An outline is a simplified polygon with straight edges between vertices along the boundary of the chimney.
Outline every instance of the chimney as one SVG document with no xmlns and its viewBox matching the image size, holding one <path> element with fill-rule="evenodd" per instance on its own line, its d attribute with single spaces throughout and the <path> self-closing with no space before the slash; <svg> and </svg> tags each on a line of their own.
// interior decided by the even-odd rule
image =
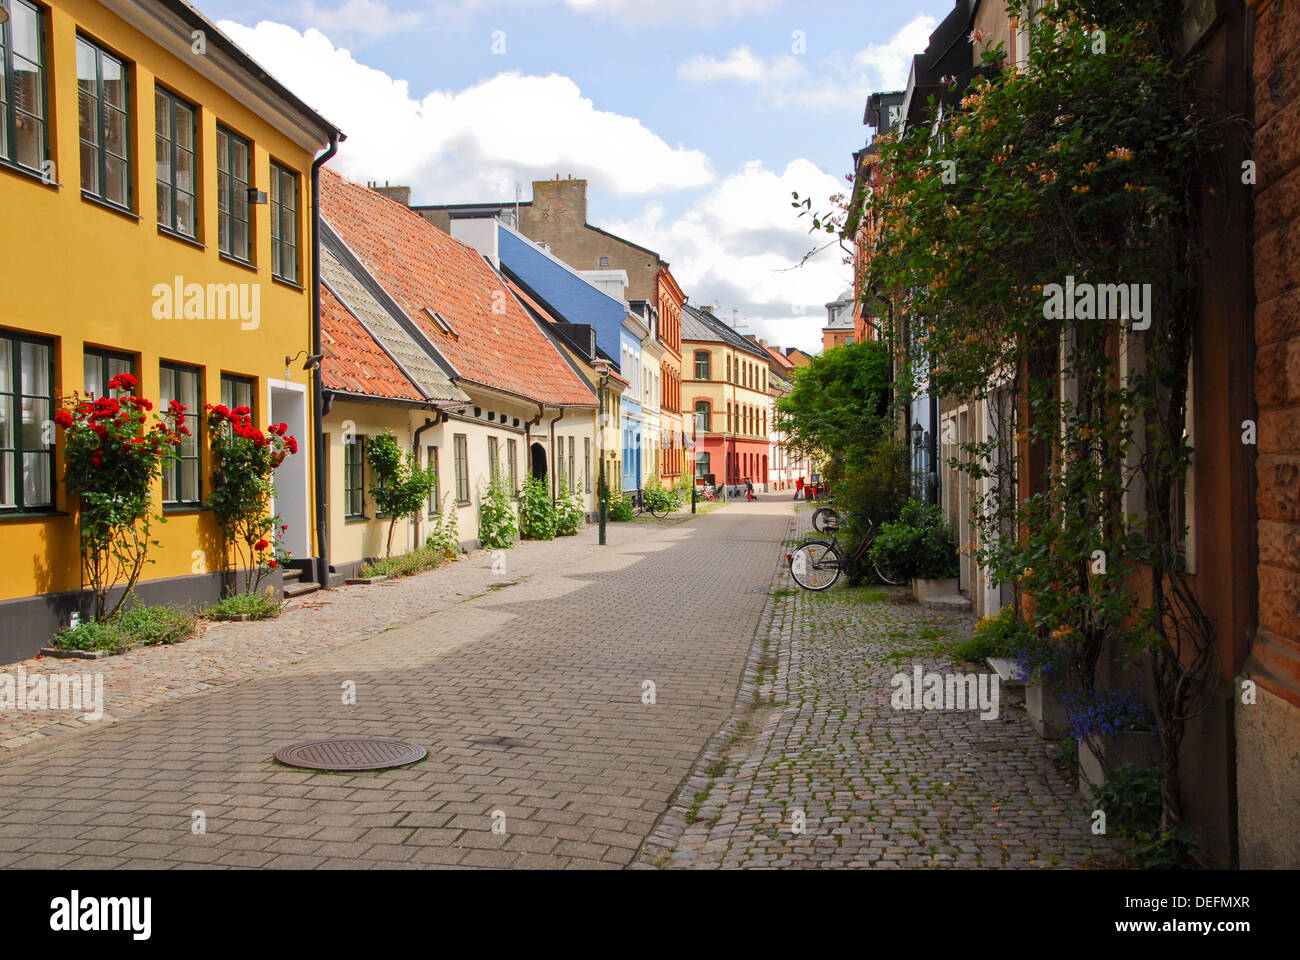
<svg viewBox="0 0 1300 960">
<path fill-rule="evenodd" d="M 582 179 L 560 180 L 557 173 L 557 180 L 533 181 L 532 214 L 534 221 L 558 223 L 570 222 L 580 226 L 587 223 L 587 181 Z"/>
<path fill-rule="evenodd" d="M 710 316 L 714 315 L 714 308 L 710 305 L 702 305 L 699 309 L 704 312 L 708 313 Z"/>
<path fill-rule="evenodd" d="M 376 184 L 370 187 L 375 191 L 404 206 L 410 207 L 410 201 L 411 187 L 407 186 L 390 186 L 386 180 L 384 187 L 381 187 Z"/>
</svg>

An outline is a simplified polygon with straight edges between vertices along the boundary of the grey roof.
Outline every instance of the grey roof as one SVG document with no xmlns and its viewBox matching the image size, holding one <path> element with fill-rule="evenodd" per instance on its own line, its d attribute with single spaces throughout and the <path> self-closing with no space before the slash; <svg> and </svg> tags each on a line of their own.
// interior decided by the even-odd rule
<svg viewBox="0 0 1300 960">
<path fill-rule="evenodd" d="M 322 244 L 320 264 L 321 279 L 332 289 L 336 297 L 359 319 L 382 349 L 400 366 L 420 391 L 431 401 L 469 402 L 470 397 L 455 385 L 431 355 L 375 297 L 367 287 L 366 283 L 347 268 L 326 245 Z"/>
<path fill-rule="evenodd" d="M 748 340 L 723 321 L 716 317 L 687 303 L 683 303 L 681 319 L 681 336 L 683 341 L 695 341 L 724 343 L 760 358 L 770 364 L 772 358 L 764 349 Z"/>
</svg>

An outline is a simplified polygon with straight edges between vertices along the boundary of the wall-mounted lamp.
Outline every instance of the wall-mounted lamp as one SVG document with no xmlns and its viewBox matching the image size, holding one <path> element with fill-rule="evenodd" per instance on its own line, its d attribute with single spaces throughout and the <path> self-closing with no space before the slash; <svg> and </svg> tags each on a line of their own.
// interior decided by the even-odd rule
<svg viewBox="0 0 1300 960">
<path fill-rule="evenodd" d="M 254 204 L 266 204 L 268 201 L 268 196 L 266 192 L 249 186 L 247 193 L 247 198 L 249 203 Z"/>
<path fill-rule="evenodd" d="M 7 7 L 0 5 L 0 24 L 7 22 L 9 18 L 9 13 Z"/>
<path fill-rule="evenodd" d="M 300 357 L 306 358 L 301 369 L 307 371 L 319 368 L 324 355 L 309 354 L 306 350 L 300 350 L 296 355 L 285 357 L 285 379 L 292 379 L 291 367 L 292 363 Z"/>
</svg>

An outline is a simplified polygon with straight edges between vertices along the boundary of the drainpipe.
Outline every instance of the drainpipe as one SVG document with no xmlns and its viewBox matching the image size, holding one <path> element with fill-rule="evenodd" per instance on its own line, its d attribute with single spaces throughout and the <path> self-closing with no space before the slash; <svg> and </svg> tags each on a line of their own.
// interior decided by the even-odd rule
<svg viewBox="0 0 1300 960">
<path fill-rule="evenodd" d="M 322 588 L 329 588 L 329 554 L 326 477 L 326 452 L 324 443 L 323 360 L 317 366 L 313 381 L 312 398 L 315 433 L 314 442 L 316 532 L 320 564 L 319 581 Z M 312 354 L 322 357 L 321 309 L 319 272 L 320 264 L 320 194 L 319 171 L 324 164 L 337 153 L 340 136 L 337 132 L 332 132 L 328 149 L 314 160 L 311 169 L 312 236 L 311 269 L 312 301 Z"/>
<path fill-rule="evenodd" d="M 442 421 L 441 411 L 435 410 L 435 416 L 431 418 L 426 417 L 424 424 L 414 430 L 412 444 L 412 451 L 418 463 L 420 454 L 420 438 L 424 432 Z M 418 549 L 420 538 L 420 521 L 427 523 L 427 518 L 421 518 L 417 516 L 417 520 L 415 532 L 416 545 Z M 440 510 L 441 504 L 437 506 Z"/>
<path fill-rule="evenodd" d="M 553 461 L 555 457 L 555 426 L 558 421 L 564 417 L 564 412 L 563 408 L 557 408 L 557 415 L 551 421 L 549 425 L 550 445 L 550 453 Z M 551 476 L 552 478 L 552 495 L 553 503 L 557 501 L 558 497 L 558 470 L 552 462 Z"/>
</svg>

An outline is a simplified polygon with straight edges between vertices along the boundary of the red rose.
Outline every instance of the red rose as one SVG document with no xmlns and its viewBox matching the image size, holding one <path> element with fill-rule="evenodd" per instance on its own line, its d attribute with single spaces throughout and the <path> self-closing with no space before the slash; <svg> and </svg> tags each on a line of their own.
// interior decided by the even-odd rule
<svg viewBox="0 0 1300 960">
<path fill-rule="evenodd" d="M 262 551 L 266 550 L 269 546 L 269 542 L 264 538 L 257 541 L 254 548 L 258 551 Z"/>
<path fill-rule="evenodd" d="M 71 414 L 65 410 L 60 410 L 55 414 L 54 421 L 60 427 L 65 429 L 71 426 L 73 420 Z"/>
<path fill-rule="evenodd" d="M 277 566 L 277 561 L 271 560 L 268 565 L 270 569 L 275 569 Z"/>
<path fill-rule="evenodd" d="M 93 453 L 92 461 L 94 466 L 98 467 L 102 466 L 103 458 L 102 450 L 96 449 Z"/>
</svg>

